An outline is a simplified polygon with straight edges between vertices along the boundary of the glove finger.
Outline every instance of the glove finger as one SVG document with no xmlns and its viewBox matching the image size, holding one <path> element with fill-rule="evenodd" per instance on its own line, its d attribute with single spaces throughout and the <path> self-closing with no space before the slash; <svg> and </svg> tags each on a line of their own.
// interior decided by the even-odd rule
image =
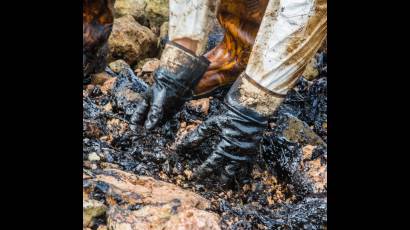
<svg viewBox="0 0 410 230">
<path fill-rule="evenodd" d="M 219 116 L 215 116 L 208 119 L 201 124 L 193 131 L 185 136 L 177 148 L 181 150 L 187 148 L 187 149 L 196 147 L 206 139 L 217 132 L 218 127 L 217 127 Z"/>
<path fill-rule="evenodd" d="M 144 99 L 138 104 L 136 104 L 136 107 L 133 114 L 130 119 L 131 123 L 142 124 L 146 114 L 147 113 L 149 104 L 148 103 L 146 99 Z"/>
<path fill-rule="evenodd" d="M 142 100 L 138 103 L 134 105 L 137 107 L 135 107 L 133 115 L 132 115 L 130 120 L 132 123 L 143 124 L 145 117 L 148 111 L 149 104 L 152 97 L 152 89 L 150 88 L 148 88 L 146 92 L 143 94 L 142 95 Z"/>
<path fill-rule="evenodd" d="M 164 111 L 164 104 L 166 97 L 166 90 L 162 90 L 157 93 L 153 95 L 153 98 L 152 103 L 145 122 L 145 127 L 147 130 L 151 130 L 156 127 L 156 126 L 161 119 L 162 119 Z"/>
<path fill-rule="evenodd" d="M 242 166 L 242 164 L 241 163 L 237 161 L 231 160 L 225 166 L 221 173 L 220 180 L 220 182 L 224 185 L 228 185 L 232 183 L 233 181 L 233 180 L 240 170 Z"/>
<path fill-rule="evenodd" d="M 251 162 L 243 162 L 232 160 L 225 165 L 224 169 L 221 173 L 220 180 L 222 186 L 228 186 L 226 187 L 232 186 L 235 181 L 239 182 L 241 184 L 249 183 L 251 180 L 251 175 L 253 163 Z"/>
<path fill-rule="evenodd" d="M 207 160 L 200 165 L 195 171 L 194 169 L 193 178 L 200 179 L 205 177 L 211 173 L 215 170 L 219 170 L 223 165 L 225 162 L 225 158 L 221 155 L 216 152 L 213 152 L 207 159 Z"/>
</svg>

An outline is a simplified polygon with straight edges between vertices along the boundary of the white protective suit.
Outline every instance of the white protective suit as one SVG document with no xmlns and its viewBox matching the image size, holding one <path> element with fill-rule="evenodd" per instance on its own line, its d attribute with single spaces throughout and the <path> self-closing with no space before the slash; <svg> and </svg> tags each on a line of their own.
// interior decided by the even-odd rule
<svg viewBox="0 0 410 230">
<path fill-rule="evenodd" d="M 327 0 L 270 0 L 268 4 L 261 24 L 245 71 L 252 82 L 276 95 L 285 95 L 293 86 L 298 77 L 301 75 L 306 65 L 320 47 L 327 34 Z M 208 0 L 170 0 L 169 40 L 174 40 L 184 38 L 188 38 L 199 42 L 196 52 L 198 56 L 204 54 L 207 41 L 210 30 L 210 22 L 216 15 L 216 10 L 220 1 Z"/>
</svg>

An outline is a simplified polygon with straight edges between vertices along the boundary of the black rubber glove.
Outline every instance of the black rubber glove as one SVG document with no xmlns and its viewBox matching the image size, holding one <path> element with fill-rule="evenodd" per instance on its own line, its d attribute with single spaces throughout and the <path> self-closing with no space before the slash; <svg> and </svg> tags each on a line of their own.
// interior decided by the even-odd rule
<svg viewBox="0 0 410 230">
<path fill-rule="evenodd" d="M 145 101 L 139 105 L 131 121 L 137 123 L 142 123 L 149 106 L 150 108 L 145 123 L 145 128 L 149 130 L 154 128 L 165 115 L 173 115 L 193 94 L 193 89 L 196 85 L 209 66 L 209 62 L 205 57 L 197 56 L 189 50 L 173 42 L 168 42 L 165 47 L 161 57 L 160 65 L 154 73 L 154 79 L 155 81 L 150 91 L 145 96 Z"/>
<path fill-rule="evenodd" d="M 198 168 L 194 170 L 193 178 L 200 179 L 205 177 L 215 171 L 220 171 L 220 179 L 223 184 L 228 185 L 233 181 L 234 177 L 242 169 L 249 170 L 258 151 L 264 129 L 267 127 L 267 118 L 261 114 L 252 109 L 242 105 L 239 101 L 240 93 L 235 82 L 225 98 L 225 108 L 222 114 L 210 118 L 201 124 L 191 133 L 186 136 L 178 147 L 177 152 L 185 152 L 199 146 L 201 142 L 213 135 L 220 135 L 220 141 L 216 146 L 211 154 Z"/>
</svg>

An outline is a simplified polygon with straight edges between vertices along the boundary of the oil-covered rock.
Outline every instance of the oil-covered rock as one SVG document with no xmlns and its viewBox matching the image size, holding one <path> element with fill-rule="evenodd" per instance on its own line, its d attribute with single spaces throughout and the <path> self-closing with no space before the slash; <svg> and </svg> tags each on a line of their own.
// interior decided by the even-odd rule
<svg viewBox="0 0 410 230">
<path fill-rule="evenodd" d="M 287 96 L 284 102 L 270 120 L 270 127 L 264 134 L 263 141 L 250 177 L 245 181 L 236 183 L 233 188 L 222 188 L 214 178 L 207 178 L 201 181 L 191 181 L 192 172 L 212 151 L 213 147 L 218 140 L 214 139 L 207 140 L 202 146 L 201 155 L 195 152 L 178 156 L 175 151 L 176 144 L 181 138 L 210 116 L 220 113 L 223 99 L 228 89 L 222 89 L 211 97 L 187 102 L 178 113 L 168 118 L 162 125 L 149 132 L 139 125 L 131 123 L 130 118 L 135 104 L 141 100 L 142 95 L 150 85 L 138 78 L 128 65 L 119 65 L 115 71 L 109 68 L 105 71 L 110 77 L 104 77 L 97 84 L 84 86 L 83 97 L 84 116 L 83 121 L 84 194 L 89 198 L 100 202 L 108 207 L 107 214 L 94 218 L 92 228 L 118 226 L 125 223 L 120 220 L 126 216 L 142 225 L 155 223 L 166 228 L 185 221 L 186 226 L 200 226 L 199 220 L 205 220 L 217 229 L 326 229 L 327 217 L 327 203 L 326 199 L 327 187 L 327 69 L 326 60 L 322 54 L 322 59 L 318 60 L 319 75 L 311 81 L 301 78 L 295 88 Z M 170 183 L 182 191 L 202 197 L 209 206 L 183 208 L 184 200 L 165 199 L 175 197 L 175 192 L 165 192 L 159 195 L 151 190 L 145 190 L 146 194 L 141 193 L 145 185 L 140 180 L 146 176 L 154 180 Z M 129 181 L 129 186 L 141 189 L 140 193 L 124 192 L 125 187 L 121 187 L 124 181 Z M 152 206 L 155 202 L 142 199 L 150 195 L 155 199 L 163 199 L 160 205 Z M 142 216 L 155 213 L 148 222 Z M 159 218 L 155 215 L 164 215 L 166 220 Z M 127 179 L 122 179 L 120 175 L 127 175 Z M 120 173 L 116 176 L 113 170 Z M 145 187 L 152 188 L 153 184 Z"/>
</svg>

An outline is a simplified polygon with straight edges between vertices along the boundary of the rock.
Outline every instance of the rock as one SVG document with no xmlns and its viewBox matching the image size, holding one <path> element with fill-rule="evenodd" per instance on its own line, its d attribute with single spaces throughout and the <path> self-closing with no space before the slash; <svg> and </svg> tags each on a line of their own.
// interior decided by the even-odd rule
<svg viewBox="0 0 410 230">
<path fill-rule="evenodd" d="M 305 197 L 311 194 L 315 194 L 326 193 L 327 189 L 327 145 L 306 123 L 289 114 L 282 114 L 277 121 L 272 133 L 270 135 L 272 146 L 272 151 L 264 153 L 266 158 L 271 158 L 273 162 L 276 162 L 277 170 L 282 178 L 288 181 L 294 188 L 294 193 L 300 197 Z"/>
<path fill-rule="evenodd" d="M 287 95 L 286 99 L 278 109 L 278 114 L 283 114 L 287 113 L 296 117 L 307 124 L 317 134 L 326 142 L 327 138 L 327 72 L 327 61 L 324 53 L 318 54 L 318 60 L 317 60 L 319 72 L 319 78 L 314 79 L 313 81 L 309 81 L 304 78 L 300 78 L 294 88 Z"/>
<path fill-rule="evenodd" d="M 103 85 L 105 81 L 110 80 L 108 79 L 114 78 L 111 75 L 104 71 L 105 72 L 103 72 L 96 74 L 92 75 L 91 78 L 91 84 L 96 85 Z"/>
<path fill-rule="evenodd" d="M 104 169 L 109 168 L 116 169 L 120 169 L 120 166 L 116 164 L 105 162 L 101 162 L 100 165 L 101 168 Z"/>
<path fill-rule="evenodd" d="M 116 119 L 114 118 L 107 121 L 107 126 L 106 126 L 110 133 L 111 134 L 110 137 L 111 140 L 119 137 L 124 135 L 124 134 L 128 128 L 128 123 L 126 123 L 118 119 Z"/>
<path fill-rule="evenodd" d="M 89 99 L 87 100 L 84 96 L 83 101 L 83 118 L 84 116 L 83 124 L 83 128 L 84 136 L 87 137 L 93 138 L 97 138 L 105 134 L 104 130 L 102 128 L 99 123 L 95 120 L 98 116 L 99 113 L 101 113 L 101 109 Z"/>
<path fill-rule="evenodd" d="M 195 100 L 191 100 L 184 104 L 182 111 L 180 112 L 180 116 L 183 120 L 187 122 L 187 125 L 191 124 L 189 123 L 199 124 L 206 119 L 208 115 L 211 111 L 213 112 L 218 111 L 214 106 L 211 110 L 211 99 L 210 97 L 208 98 L 203 98 Z"/>
<path fill-rule="evenodd" d="M 181 209 L 192 208 L 205 209 L 210 207 L 210 202 L 204 198 L 192 192 L 184 190 L 173 184 L 156 180 L 150 177 L 139 176 L 116 169 L 106 169 L 100 174 L 96 175 L 95 182 L 102 182 L 108 185 L 112 189 L 110 195 L 114 195 L 120 197 L 124 201 L 131 205 L 134 204 L 144 204 L 148 205 L 150 204 L 169 203 L 174 200 L 179 200 Z"/>
<path fill-rule="evenodd" d="M 105 83 L 101 86 L 101 90 L 103 94 L 108 94 L 112 89 L 113 88 L 116 81 L 116 78 L 112 78 L 108 80 L 104 82 Z"/>
<path fill-rule="evenodd" d="M 169 20 L 169 1 L 167 0 L 146 0 L 146 6 L 145 10 L 146 14 L 147 17 L 150 22 L 151 28 L 154 27 L 160 27 L 162 23 Z"/>
<path fill-rule="evenodd" d="M 83 200 L 83 227 L 87 227 L 91 224 L 93 219 L 96 217 L 103 215 L 106 212 L 107 208 L 102 202 L 95 200 L 90 199 L 86 200 Z"/>
<path fill-rule="evenodd" d="M 188 179 L 191 179 L 193 174 L 194 173 L 190 170 L 184 170 L 184 173 Z"/>
<path fill-rule="evenodd" d="M 132 70 L 130 68 L 126 68 L 121 70 L 117 77 L 116 81 L 111 89 L 111 93 L 114 97 L 113 98 L 113 108 L 117 109 L 125 113 L 126 116 L 131 116 L 135 114 L 135 109 L 139 108 L 136 106 L 144 100 L 142 95 L 148 90 L 148 85 L 142 80 L 136 77 Z"/>
<path fill-rule="evenodd" d="M 180 127 L 177 132 L 176 134 L 175 141 L 171 147 L 172 148 L 176 148 L 176 146 L 180 144 L 182 140 L 186 135 L 190 133 L 198 127 L 198 125 L 202 123 L 202 122 L 198 120 L 194 122 L 189 124 L 185 123 L 187 122 L 182 122 L 180 123 Z"/>
<path fill-rule="evenodd" d="M 96 85 L 88 84 L 83 91 L 83 97 L 89 97 L 93 90 L 95 86 Z"/>
<path fill-rule="evenodd" d="M 192 100 L 187 103 L 188 108 L 194 110 L 195 110 L 196 113 L 200 113 L 206 115 L 204 116 L 208 115 L 210 103 L 210 99 L 208 98 L 201 98 L 203 99 Z"/>
<path fill-rule="evenodd" d="M 114 7 L 115 9 L 115 17 L 118 18 L 123 16 L 128 15 L 132 16 L 136 21 L 145 26 L 148 26 L 152 28 L 159 28 L 162 23 L 168 20 L 169 16 L 168 15 L 169 13 L 168 0 L 117 0 Z"/>
<path fill-rule="evenodd" d="M 94 163 L 92 163 L 90 168 L 93 170 L 95 170 L 99 167 Z"/>
<path fill-rule="evenodd" d="M 91 168 L 91 164 L 92 164 L 90 161 L 86 160 L 84 161 L 83 162 L 83 167 L 89 169 Z"/>
<path fill-rule="evenodd" d="M 171 217 L 170 219 L 165 225 L 164 229 L 169 230 L 220 230 L 219 222 L 219 218 L 216 214 L 201 210 L 193 209 L 189 209 L 179 213 Z"/>
<path fill-rule="evenodd" d="M 100 161 L 101 159 L 98 155 L 97 153 L 93 152 L 88 155 L 88 160 L 91 161 Z"/>
<path fill-rule="evenodd" d="M 144 13 L 146 5 L 146 1 L 144 0 L 116 0 L 114 7 L 115 14 L 115 18 L 118 18 L 126 15 L 130 15 L 135 18 L 134 19 L 138 21 L 139 20 L 145 15 Z"/>
<path fill-rule="evenodd" d="M 138 210 L 134 211 L 115 205 L 116 206 L 111 207 L 107 214 L 107 224 L 109 230 L 124 230 L 128 229 L 130 230 L 145 229 L 143 230 L 163 229 L 164 224 L 169 220 L 178 207 L 178 202 L 172 202 L 167 204 L 151 205 L 145 206 Z"/>
<path fill-rule="evenodd" d="M 89 179 L 93 178 L 89 175 L 87 175 L 83 173 L 83 180 Z M 84 194 L 83 193 L 83 195 L 84 195 Z"/>
<path fill-rule="evenodd" d="M 115 73 L 119 74 L 123 69 L 130 68 L 129 64 L 128 63 L 121 59 L 117 59 L 119 60 L 116 60 L 112 62 L 108 65 L 111 70 Z"/>
<path fill-rule="evenodd" d="M 160 63 L 160 60 L 155 58 L 151 59 L 150 59 L 146 61 L 144 65 L 143 65 L 141 69 L 142 71 L 142 73 L 151 73 L 155 71 L 158 67 Z"/>
<path fill-rule="evenodd" d="M 160 62 L 159 59 L 155 58 L 147 58 L 139 62 L 134 72 L 136 72 L 141 79 L 146 83 L 151 86 L 154 82 L 153 73 L 157 67 L 158 68 Z"/>
<path fill-rule="evenodd" d="M 170 203 L 155 205 L 151 205 L 145 206 L 135 211 L 130 210 L 116 205 L 111 207 L 107 214 L 107 222 L 109 230 L 123 230 L 127 229 L 134 230 L 140 229 L 153 230 L 161 229 L 162 230 L 220 230 L 219 223 L 219 218 L 216 214 L 194 208 L 190 208 L 185 210 L 179 211 L 180 207 L 180 203 L 177 201 L 171 201 Z"/>
<path fill-rule="evenodd" d="M 169 22 L 167 21 L 163 23 L 160 28 L 160 32 L 159 39 L 160 47 L 163 48 L 168 40 L 169 38 L 168 39 Z"/>
<path fill-rule="evenodd" d="M 107 230 L 108 229 L 106 225 L 102 225 L 98 226 L 99 227 L 95 230 Z"/>
<path fill-rule="evenodd" d="M 160 181 L 150 177 L 136 175 L 116 169 L 104 169 L 96 175 L 89 179 L 85 179 L 89 191 L 95 191 L 96 188 L 103 188 L 106 200 L 109 205 L 109 209 L 107 212 L 107 229 L 111 230 L 140 229 L 154 229 L 175 230 L 179 229 L 194 230 L 219 230 L 219 215 L 204 210 L 210 208 L 210 201 L 190 191 L 185 190 L 173 184 Z"/>
<path fill-rule="evenodd" d="M 138 62 L 138 63 L 135 67 L 135 69 L 140 69 L 142 72 L 142 67 L 148 62 L 149 62 L 153 60 L 159 60 L 156 58 L 146 58 L 142 60 Z"/>
<path fill-rule="evenodd" d="M 102 111 L 107 112 L 111 112 L 112 110 L 112 106 L 111 102 L 109 102 L 101 108 L 104 110 Z"/>
<path fill-rule="evenodd" d="M 98 138 L 104 135 L 105 133 L 103 129 L 102 130 L 98 122 L 91 120 L 85 120 L 83 123 L 83 130 L 85 137 L 94 138 Z"/>
<path fill-rule="evenodd" d="M 291 115 L 287 116 L 285 116 L 280 119 L 277 123 L 281 123 L 280 128 L 284 138 L 291 142 L 297 143 L 301 143 L 315 145 L 321 145 L 326 146 L 326 144 L 322 139 L 322 138 L 315 133 L 306 123 Z"/>
<path fill-rule="evenodd" d="M 316 53 L 314 57 L 311 58 L 311 59 L 306 66 L 306 67 L 302 75 L 306 80 L 312 81 L 319 76 L 323 76 L 327 71 L 327 65 L 324 64 L 327 55 L 326 48 L 326 44 L 325 41 L 320 49 L 321 51 Z"/>
<path fill-rule="evenodd" d="M 312 57 L 312 58 L 308 63 L 302 75 L 302 76 L 308 80 L 312 80 L 316 78 L 319 74 L 319 69 L 318 71 L 316 57 Z"/>
<path fill-rule="evenodd" d="M 141 71 L 142 71 L 141 68 L 137 68 L 139 67 L 135 68 L 134 72 L 137 76 L 140 75 Z"/>
<path fill-rule="evenodd" d="M 108 59 L 111 60 L 122 59 L 130 65 L 134 65 L 140 60 L 147 57 L 152 57 L 156 55 L 157 51 L 157 42 L 158 40 L 154 33 L 148 28 L 139 24 L 131 15 L 126 15 L 122 17 L 115 20 L 114 23 L 112 32 L 109 38 L 109 50 L 110 50 Z"/>
<path fill-rule="evenodd" d="M 302 159 L 300 165 L 301 171 L 303 171 L 305 177 L 310 181 L 312 193 L 317 193 L 326 192 L 327 186 L 327 165 L 326 158 L 316 157 L 313 154 L 316 147 L 317 146 L 307 145 L 302 148 Z"/>
</svg>

